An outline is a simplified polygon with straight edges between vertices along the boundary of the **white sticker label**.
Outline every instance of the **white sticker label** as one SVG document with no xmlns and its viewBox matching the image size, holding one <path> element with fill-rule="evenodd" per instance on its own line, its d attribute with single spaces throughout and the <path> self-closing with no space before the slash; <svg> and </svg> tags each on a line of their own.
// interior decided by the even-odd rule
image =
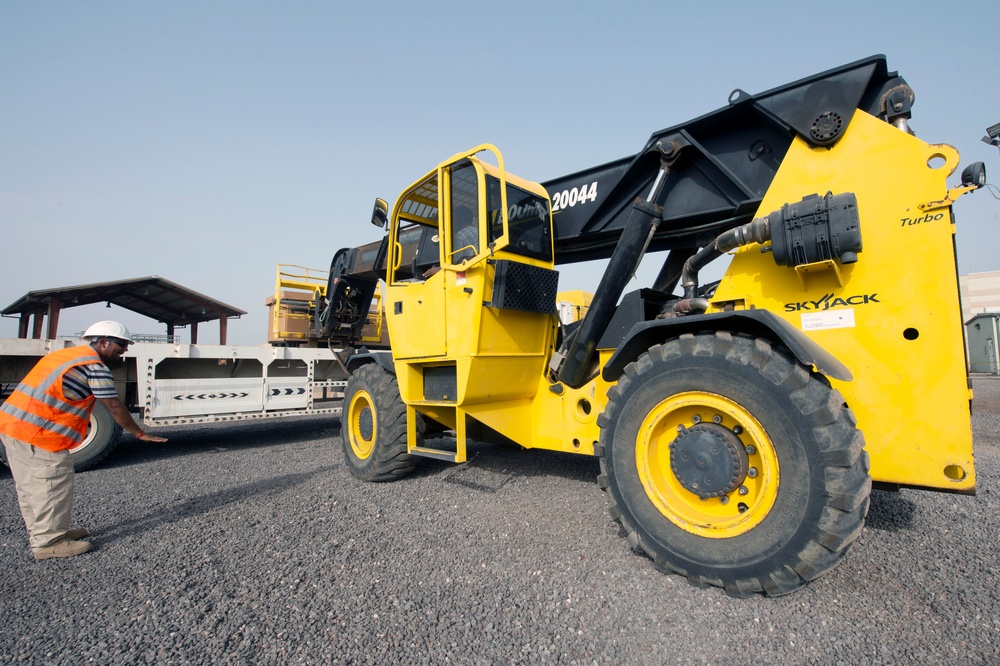
<svg viewBox="0 0 1000 666">
<path fill-rule="evenodd" d="M 459 286 L 466 284 L 466 273 L 463 271 L 459 272 L 456 272 L 456 285 Z"/>
<path fill-rule="evenodd" d="M 801 328 L 804 331 L 845 328 L 851 328 L 855 327 L 854 309 L 839 309 L 821 312 L 807 313 L 801 314 Z"/>
</svg>

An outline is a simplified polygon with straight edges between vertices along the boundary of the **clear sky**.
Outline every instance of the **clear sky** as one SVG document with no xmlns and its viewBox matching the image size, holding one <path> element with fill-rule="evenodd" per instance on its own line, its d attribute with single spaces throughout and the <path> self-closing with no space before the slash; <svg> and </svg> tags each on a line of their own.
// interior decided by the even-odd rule
<svg viewBox="0 0 1000 666">
<path fill-rule="evenodd" d="M 279 262 L 326 269 L 336 249 L 377 240 L 380 232 L 368 223 L 375 196 L 393 203 L 399 192 L 448 155 L 487 141 L 500 147 L 509 171 L 539 182 L 632 154 L 656 131 L 722 107 L 733 88 L 758 92 L 881 52 L 917 93 L 911 126 L 925 142 L 953 144 L 962 154 L 962 166 L 984 160 L 991 182 L 1000 183 L 1000 151 L 981 142 L 986 127 L 1000 122 L 1000 21 L 980 4 L 854 2 L 815 4 L 792 2 L 545 1 L 464 2 L 168 1 L 0 2 L 0 224 L 3 252 L 0 308 L 32 290 L 157 275 L 250 312 L 229 324 L 230 343 L 259 344 L 266 340 L 266 297 L 272 293 Z M 986 189 L 962 198 L 956 206 L 960 272 L 1000 271 L 1000 202 Z M 63 311 L 59 334 L 77 333 L 97 319 L 119 318 L 135 332 L 164 333 L 162 325 L 120 309 L 97 306 Z M 571 266 L 562 271 L 561 289 L 596 287 L 598 271 Z M 0 318 L 0 336 L 17 336 L 17 319 Z M 659 261 L 645 262 L 636 287 L 650 282 Z M 200 342 L 218 342 L 217 323 L 199 329 Z"/>
</svg>

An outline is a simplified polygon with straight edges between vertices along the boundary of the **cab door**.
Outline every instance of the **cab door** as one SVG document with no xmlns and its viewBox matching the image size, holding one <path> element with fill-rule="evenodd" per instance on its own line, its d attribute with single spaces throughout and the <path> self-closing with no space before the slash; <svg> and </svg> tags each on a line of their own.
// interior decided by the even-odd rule
<svg viewBox="0 0 1000 666">
<path fill-rule="evenodd" d="M 481 311 L 483 274 L 485 270 L 485 204 L 482 196 L 484 175 L 481 166 L 466 155 L 459 155 L 446 162 L 402 194 L 391 227 L 394 240 L 391 250 L 386 312 L 394 358 L 412 360 L 473 355 L 478 337 L 475 333 Z"/>
<path fill-rule="evenodd" d="M 440 170 L 436 170 L 404 192 L 396 206 L 390 228 L 389 258 L 386 295 L 386 317 L 394 359 L 409 359 L 443 356 L 446 352 L 444 323 L 446 318 L 443 276 L 440 272 L 441 260 L 441 234 L 439 196 Z"/>
</svg>

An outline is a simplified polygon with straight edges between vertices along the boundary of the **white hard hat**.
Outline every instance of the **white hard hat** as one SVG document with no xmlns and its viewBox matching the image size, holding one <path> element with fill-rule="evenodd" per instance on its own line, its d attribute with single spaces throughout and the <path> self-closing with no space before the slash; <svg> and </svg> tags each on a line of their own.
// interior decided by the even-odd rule
<svg viewBox="0 0 1000 666">
<path fill-rule="evenodd" d="M 82 337 L 83 340 L 90 341 L 101 337 L 118 339 L 129 343 L 133 343 L 128 330 L 124 325 L 117 321 L 105 320 L 96 323 L 90 326 L 85 332 Z"/>
</svg>

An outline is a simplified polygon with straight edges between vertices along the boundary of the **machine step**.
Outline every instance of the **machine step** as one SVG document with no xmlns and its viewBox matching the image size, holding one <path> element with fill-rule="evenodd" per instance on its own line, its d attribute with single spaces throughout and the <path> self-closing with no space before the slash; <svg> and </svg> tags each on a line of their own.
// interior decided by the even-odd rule
<svg viewBox="0 0 1000 666">
<path fill-rule="evenodd" d="M 460 460 L 458 453 L 454 451 L 441 450 L 422 447 L 418 447 L 410 450 L 408 454 L 416 456 L 429 458 L 456 463 L 465 462 L 464 456 Z"/>
</svg>

